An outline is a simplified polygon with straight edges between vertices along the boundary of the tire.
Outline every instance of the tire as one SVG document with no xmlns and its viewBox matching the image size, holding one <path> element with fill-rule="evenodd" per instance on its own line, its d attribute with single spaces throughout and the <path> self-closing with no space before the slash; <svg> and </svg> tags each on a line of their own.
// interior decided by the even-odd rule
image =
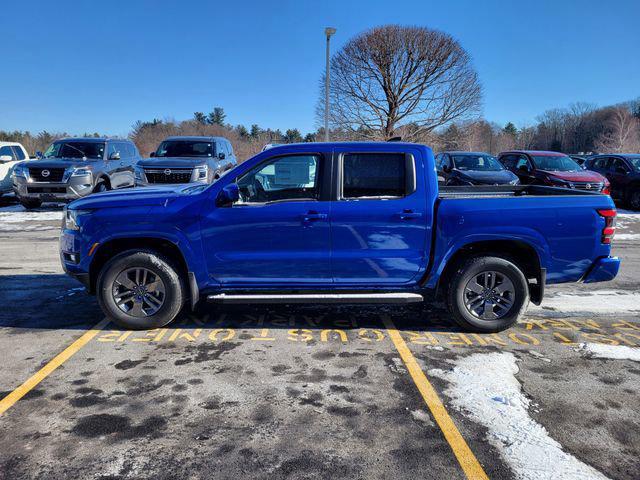
<svg viewBox="0 0 640 480">
<path fill-rule="evenodd" d="M 471 257 L 462 262 L 453 275 L 446 296 L 447 307 L 457 324 L 465 330 L 474 332 L 485 333 L 497 332 L 508 328 L 514 324 L 524 315 L 529 303 L 529 291 L 527 281 L 522 271 L 511 261 L 504 258 L 493 256 Z"/>
<path fill-rule="evenodd" d="M 135 330 L 159 328 L 168 324 L 178 316 L 186 300 L 186 290 L 184 282 L 178 273 L 177 267 L 168 259 L 153 251 L 128 250 L 119 254 L 107 262 L 99 274 L 97 282 L 97 296 L 99 305 L 106 316 L 119 326 Z M 140 287 L 145 281 L 137 281 L 144 274 L 148 291 L 144 294 L 139 291 Z M 138 288 L 133 295 L 128 294 L 133 291 L 133 284 Z M 138 272 L 147 271 L 138 277 Z M 121 302 L 121 307 L 116 303 L 117 299 Z"/>
<path fill-rule="evenodd" d="M 93 191 L 94 193 L 105 192 L 109 190 L 108 186 L 107 185 L 104 181 L 99 181 L 101 182 L 98 182 Z"/>
<path fill-rule="evenodd" d="M 42 201 L 38 199 L 19 199 L 20 204 L 25 208 L 27 209 L 31 209 L 40 207 L 42 203 Z"/>
<path fill-rule="evenodd" d="M 629 192 L 628 201 L 628 205 L 630 209 L 635 210 L 640 210 L 640 187 L 638 187 Z"/>
</svg>

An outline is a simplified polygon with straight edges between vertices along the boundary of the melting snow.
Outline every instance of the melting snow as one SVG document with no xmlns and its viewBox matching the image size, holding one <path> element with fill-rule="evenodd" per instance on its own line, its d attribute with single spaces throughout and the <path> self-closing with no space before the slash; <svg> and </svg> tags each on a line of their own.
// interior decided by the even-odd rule
<svg viewBox="0 0 640 480">
<path fill-rule="evenodd" d="M 531 313 L 541 313 L 545 312 L 545 308 L 564 313 L 587 312 L 606 314 L 628 313 L 632 311 L 640 311 L 640 293 L 636 292 L 607 290 L 596 290 L 583 293 L 557 293 L 546 296 L 543 301 L 542 306 L 538 307 L 531 304 L 528 310 Z"/>
<path fill-rule="evenodd" d="M 636 348 L 627 346 L 598 344 L 590 343 L 582 343 L 576 350 L 581 352 L 584 356 L 589 357 L 623 360 L 630 360 L 640 362 L 640 348 Z"/>
<path fill-rule="evenodd" d="M 519 372 L 514 355 L 509 352 L 491 352 L 471 355 L 457 360 L 453 369 L 449 371 L 434 369 L 428 373 L 448 381 L 449 385 L 445 391 L 455 407 L 476 422 L 486 427 L 488 440 L 501 454 L 505 462 L 509 464 L 518 478 L 528 480 L 555 479 L 607 479 L 604 475 L 562 450 L 562 446 L 548 434 L 545 428 L 530 417 L 528 411 L 532 403 L 523 393 L 520 384 L 515 376 Z"/>
</svg>

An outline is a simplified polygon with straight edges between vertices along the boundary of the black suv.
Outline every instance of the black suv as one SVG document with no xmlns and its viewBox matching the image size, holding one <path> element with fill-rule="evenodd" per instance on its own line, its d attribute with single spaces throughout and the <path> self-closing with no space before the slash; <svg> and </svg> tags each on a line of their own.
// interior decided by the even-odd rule
<svg viewBox="0 0 640 480">
<path fill-rule="evenodd" d="M 140 157 L 139 153 L 134 143 L 128 140 L 104 138 L 69 138 L 56 141 L 51 144 L 40 159 L 19 164 L 14 168 L 13 179 L 13 189 L 20 203 L 27 208 L 36 208 L 44 201 L 70 201 L 97 192 L 134 186 L 134 168 Z"/>
<path fill-rule="evenodd" d="M 588 159 L 585 164 L 588 169 L 595 171 L 605 176 L 609 181 L 611 185 L 611 195 L 614 200 L 618 200 L 625 203 L 631 208 L 635 210 L 640 210 L 640 154 L 601 154 Z"/>
<path fill-rule="evenodd" d="M 161 143 L 156 152 L 151 153 L 152 158 L 140 160 L 136 169 L 136 185 L 142 186 L 153 184 L 171 184 L 197 182 L 212 183 L 218 179 L 228 170 L 236 166 L 237 161 L 230 142 L 225 137 L 204 137 L 200 136 L 182 137 L 168 137 Z"/>
</svg>

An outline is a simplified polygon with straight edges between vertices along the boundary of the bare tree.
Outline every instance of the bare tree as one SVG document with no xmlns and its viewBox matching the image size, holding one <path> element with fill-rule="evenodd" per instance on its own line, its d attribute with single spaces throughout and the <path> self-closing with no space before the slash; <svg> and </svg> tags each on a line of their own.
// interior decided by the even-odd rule
<svg viewBox="0 0 640 480">
<path fill-rule="evenodd" d="M 454 38 L 442 32 L 422 27 L 406 27 L 391 25 L 374 28 L 352 39 L 331 58 L 331 111 L 330 120 L 332 128 L 355 132 L 366 138 L 377 139 L 388 139 L 396 135 L 396 131 L 403 126 L 411 125 L 411 129 L 403 129 L 412 139 L 454 121 L 472 117 L 479 113 L 481 102 L 481 86 L 468 54 Z M 324 102 L 319 102 L 318 113 L 321 119 L 324 114 Z"/>
<path fill-rule="evenodd" d="M 617 153 L 624 152 L 635 152 L 640 150 L 640 120 L 632 115 L 628 109 L 623 107 L 613 108 L 612 114 L 606 124 L 607 131 L 601 135 L 596 142 L 596 150 L 603 152 L 613 152 Z"/>
</svg>

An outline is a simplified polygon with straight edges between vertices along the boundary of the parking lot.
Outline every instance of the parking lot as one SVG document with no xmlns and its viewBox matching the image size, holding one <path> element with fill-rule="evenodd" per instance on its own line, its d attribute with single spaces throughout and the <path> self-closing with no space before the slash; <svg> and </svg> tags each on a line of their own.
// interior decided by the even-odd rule
<svg viewBox="0 0 640 480">
<path fill-rule="evenodd" d="M 4 357 L 0 385 L 0 478 L 229 478 L 244 475 L 256 478 L 637 478 L 640 464 L 640 213 L 620 210 L 613 253 L 623 259 L 621 274 L 608 284 L 549 287 L 542 307 L 531 306 L 525 320 L 510 330 L 489 336 L 459 332 L 440 309 L 282 306 L 220 307 L 192 314 L 165 329 L 137 332 L 119 330 L 104 320 L 94 298 L 86 295 L 81 286 L 63 274 L 58 258 L 57 242 L 61 216 L 61 206 L 49 205 L 30 213 L 7 198 L 0 206 L 0 348 Z"/>
</svg>

